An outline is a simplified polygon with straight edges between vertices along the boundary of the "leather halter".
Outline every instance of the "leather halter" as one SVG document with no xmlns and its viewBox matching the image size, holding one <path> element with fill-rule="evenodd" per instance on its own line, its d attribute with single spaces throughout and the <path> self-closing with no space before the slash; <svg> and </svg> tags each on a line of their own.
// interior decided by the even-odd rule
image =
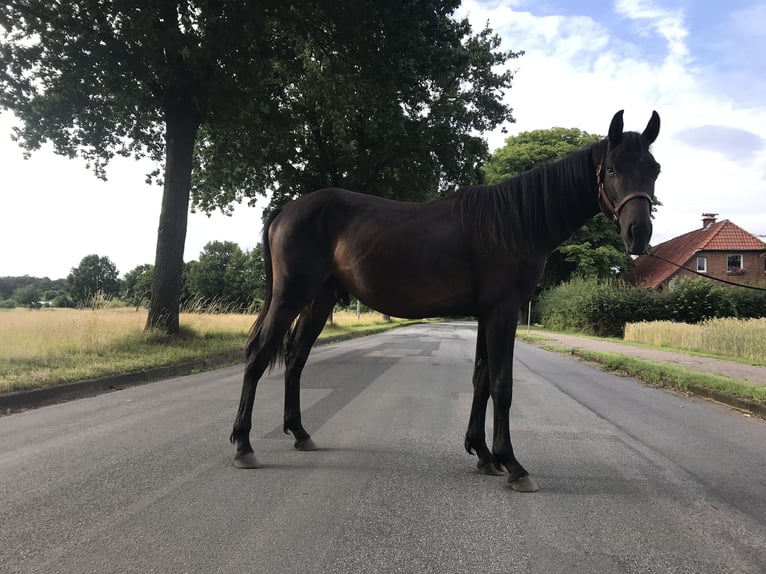
<svg viewBox="0 0 766 574">
<path fill-rule="evenodd" d="M 602 171 L 604 162 L 606 158 L 606 153 L 603 161 L 598 164 L 596 171 L 596 175 L 598 186 L 598 197 L 599 205 L 603 214 L 608 218 L 620 229 L 619 217 L 622 210 L 628 202 L 636 198 L 643 198 L 649 201 L 651 207 L 653 200 L 649 193 L 641 192 L 636 192 L 628 194 L 620 199 L 616 206 L 608 196 L 605 190 L 603 175 Z"/>
</svg>

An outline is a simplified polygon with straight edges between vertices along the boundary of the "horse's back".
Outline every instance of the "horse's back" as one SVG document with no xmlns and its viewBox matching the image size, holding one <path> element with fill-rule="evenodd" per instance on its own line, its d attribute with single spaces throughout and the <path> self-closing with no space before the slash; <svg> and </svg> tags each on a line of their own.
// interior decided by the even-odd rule
<svg viewBox="0 0 766 574">
<path fill-rule="evenodd" d="M 326 188 L 307 195 L 287 205 L 269 230 L 272 253 L 302 276 L 318 273 L 320 267 L 336 278 L 343 287 L 371 307 L 399 316 L 429 316 L 456 307 L 464 308 L 467 294 L 472 290 L 470 242 L 466 240 L 460 221 L 448 200 L 420 203 L 404 202 L 357 193 L 338 188 Z M 435 300 L 441 302 L 438 307 L 433 306 Z"/>
</svg>

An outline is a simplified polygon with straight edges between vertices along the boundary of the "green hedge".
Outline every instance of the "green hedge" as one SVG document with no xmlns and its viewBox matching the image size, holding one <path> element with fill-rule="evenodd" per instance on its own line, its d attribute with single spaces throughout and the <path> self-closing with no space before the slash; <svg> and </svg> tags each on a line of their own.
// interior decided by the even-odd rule
<svg viewBox="0 0 766 574">
<path fill-rule="evenodd" d="M 682 279 L 674 282 L 667 292 L 659 293 L 641 288 L 635 288 L 619 281 L 599 282 L 595 280 L 574 279 L 540 294 L 537 306 L 542 324 L 548 329 L 575 331 L 600 336 L 622 337 L 625 324 L 629 322 L 664 320 L 689 323 L 697 323 L 713 317 L 735 317 L 746 318 L 766 316 L 766 292 L 742 289 L 730 289 L 716 286 L 706 279 Z"/>
</svg>

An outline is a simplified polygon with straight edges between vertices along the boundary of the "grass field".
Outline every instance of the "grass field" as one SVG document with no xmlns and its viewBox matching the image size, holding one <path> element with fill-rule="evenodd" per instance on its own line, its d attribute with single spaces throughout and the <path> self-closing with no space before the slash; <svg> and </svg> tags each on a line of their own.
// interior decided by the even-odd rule
<svg viewBox="0 0 766 574">
<path fill-rule="evenodd" d="M 742 320 L 728 318 L 724 319 L 713 319 L 694 325 L 664 321 L 626 324 L 624 340 L 645 343 L 655 346 L 689 350 L 707 354 L 738 358 L 760 364 L 766 364 L 766 318 Z"/>
<path fill-rule="evenodd" d="M 243 349 L 254 316 L 242 314 L 201 314 L 181 313 L 182 336 L 168 339 L 156 333 L 143 333 L 147 311 L 128 308 L 112 309 L 47 309 L 37 310 L 17 309 L 0 311 L 0 392 L 19 390 L 126 372 L 235 353 Z M 335 313 L 334 324 L 326 327 L 321 337 L 337 337 L 358 331 L 365 332 L 386 329 L 406 323 L 395 319 L 393 323 L 384 322 L 379 313 L 365 313 L 358 321 L 355 313 Z"/>
</svg>

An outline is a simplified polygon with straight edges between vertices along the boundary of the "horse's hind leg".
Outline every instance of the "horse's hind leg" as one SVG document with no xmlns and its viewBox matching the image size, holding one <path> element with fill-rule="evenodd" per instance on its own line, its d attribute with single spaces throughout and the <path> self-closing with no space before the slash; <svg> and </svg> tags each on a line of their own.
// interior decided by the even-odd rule
<svg viewBox="0 0 766 574">
<path fill-rule="evenodd" d="M 284 423 L 283 429 L 285 433 L 291 432 L 295 439 L 295 449 L 307 451 L 315 450 L 316 446 L 308 433 L 302 425 L 300 403 L 300 377 L 312 347 L 323 328 L 336 300 L 334 284 L 334 280 L 330 279 L 323 286 L 310 305 L 303 309 L 288 342 L 286 352 Z"/>
<path fill-rule="evenodd" d="M 505 473 L 495 466 L 493 457 L 486 444 L 485 431 L 486 411 L 490 394 L 489 375 L 485 333 L 483 322 L 479 321 L 473 381 L 474 391 L 471 410 L 465 441 L 465 448 L 469 454 L 476 453 L 479 459 L 477 465 L 479 472 L 490 475 L 501 475 Z"/>
<path fill-rule="evenodd" d="M 236 447 L 236 453 L 233 463 L 237 468 L 256 468 L 257 464 L 249 438 L 252 422 L 252 412 L 257 384 L 266 369 L 274 359 L 282 344 L 284 337 L 299 310 L 292 310 L 283 306 L 268 308 L 262 321 L 258 321 L 247 345 L 245 371 L 240 402 L 230 440 Z"/>
</svg>

